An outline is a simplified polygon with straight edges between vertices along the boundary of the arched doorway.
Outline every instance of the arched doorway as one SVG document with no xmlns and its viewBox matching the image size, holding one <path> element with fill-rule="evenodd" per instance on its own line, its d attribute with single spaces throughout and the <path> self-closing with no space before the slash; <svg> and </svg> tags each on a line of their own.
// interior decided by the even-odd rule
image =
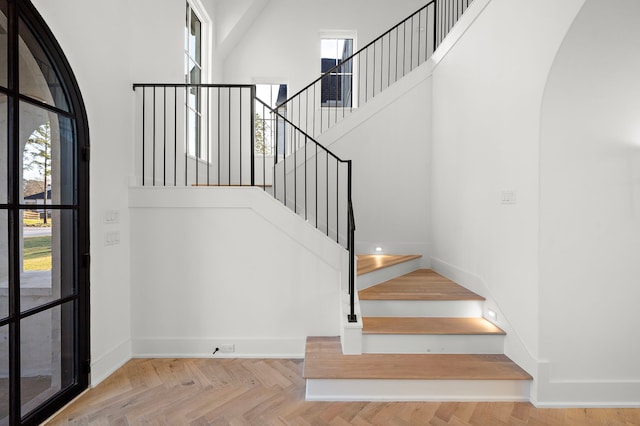
<svg viewBox="0 0 640 426">
<path fill-rule="evenodd" d="M 25 0 L 0 0 L 0 424 L 38 424 L 89 386 L 89 326 L 88 291 L 89 269 L 88 186 L 88 131 L 86 114 L 77 83 L 59 45 L 31 3 Z"/>
</svg>

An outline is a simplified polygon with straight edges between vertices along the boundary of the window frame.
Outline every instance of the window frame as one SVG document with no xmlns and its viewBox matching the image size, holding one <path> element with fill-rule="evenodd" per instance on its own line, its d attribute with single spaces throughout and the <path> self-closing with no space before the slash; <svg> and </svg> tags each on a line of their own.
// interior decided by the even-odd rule
<svg viewBox="0 0 640 426">
<path fill-rule="evenodd" d="M 324 75 L 322 68 L 322 44 L 323 40 L 352 40 L 352 56 L 357 52 L 357 32 L 354 30 L 323 30 L 319 32 L 319 52 L 318 56 L 320 59 L 320 74 Z M 351 105 L 338 104 L 334 98 L 335 105 L 324 105 L 321 96 L 319 102 L 319 107 L 324 109 L 339 108 L 357 108 L 358 92 L 358 83 L 357 79 L 358 73 L 358 58 L 354 57 L 351 72 L 351 86 L 352 90 L 351 95 Z"/>
</svg>

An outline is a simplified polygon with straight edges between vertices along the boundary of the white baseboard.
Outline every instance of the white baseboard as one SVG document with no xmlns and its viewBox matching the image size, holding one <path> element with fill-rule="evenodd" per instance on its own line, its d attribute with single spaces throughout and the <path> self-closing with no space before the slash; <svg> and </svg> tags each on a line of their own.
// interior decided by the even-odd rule
<svg viewBox="0 0 640 426">
<path fill-rule="evenodd" d="M 550 362 L 540 362 L 538 367 L 537 394 L 531 402 L 537 407 L 542 408 L 640 408 L 640 380 L 572 380 L 568 379 L 560 380 L 551 378 L 552 366 Z"/>
<path fill-rule="evenodd" d="M 271 358 L 294 359 L 304 358 L 306 337 L 298 338 L 249 339 L 227 338 L 133 338 L 133 358 L 166 358 L 170 357 L 183 358 Z M 213 350 L 229 344 L 234 345 L 234 352 L 225 353 L 220 350 L 213 356 Z"/>
<path fill-rule="evenodd" d="M 112 374 L 132 358 L 132 345 L 131 340 L 127 339 L 119 344 L 109 351 L 101 356 L 95 357 L 92 356 L 90 384 L 92 388 L 96 386 Z"/>
</svg>

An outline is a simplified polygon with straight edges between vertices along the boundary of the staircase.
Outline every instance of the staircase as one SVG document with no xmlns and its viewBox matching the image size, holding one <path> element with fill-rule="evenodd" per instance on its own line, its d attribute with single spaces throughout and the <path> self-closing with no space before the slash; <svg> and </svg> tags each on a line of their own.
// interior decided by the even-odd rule
<svg viewBox="0 0 640 426">
<path fill-rule="evenodd" d="M 418 269 L 419 256 L 373 256 L 358 256 L 358 285 L 363 327 L 361 355 L 343 355 L 340 337 L 308 337 L 306 350 L 304 376 L 307 381 L 307 400 L 419 400 L 528 401 L 531 376 L 503 354 L 505 332 L 482 317 L 484 298 L 428 269 Z"/>
</svg>

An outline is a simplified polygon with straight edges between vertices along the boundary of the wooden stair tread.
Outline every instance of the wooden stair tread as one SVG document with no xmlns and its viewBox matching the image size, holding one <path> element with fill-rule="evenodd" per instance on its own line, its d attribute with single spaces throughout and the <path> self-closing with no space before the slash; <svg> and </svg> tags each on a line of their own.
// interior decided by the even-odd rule
<svg viewBox="0 0 640 426">
<path fill-rule="evenodd" d="M 421 334 L 444 335 L 505 335 L 506 333 L 498 327 L 483 318 L 455 318 L 433 317 L 363 317 L 363 334 Z"/>
<path fill-rule="evenodd" d="M 484 301 L 485 298 L 459 285 L 437 273 L 428 269 L 420 269 L 405 275 L 359 291 L 359 300 L 477 300 Z"/>
<path fill-rule="evenodd" d="M 506 356 L 499 354 L 484 355 L 474 354 L 376 354 L 342 355 L 339 337 L 308 337 L 307 341 L 303 377 L 307 379 L 401 379 L 424 380 L 532 380 L 531 376 Z"/>
<path fill-rule="evenodd" d="M 357 275 L 361 275 L 398 264 L 421 258 L 421 255 L 357 255 L 358 262 L 357 263 Z"/>
</svg>

